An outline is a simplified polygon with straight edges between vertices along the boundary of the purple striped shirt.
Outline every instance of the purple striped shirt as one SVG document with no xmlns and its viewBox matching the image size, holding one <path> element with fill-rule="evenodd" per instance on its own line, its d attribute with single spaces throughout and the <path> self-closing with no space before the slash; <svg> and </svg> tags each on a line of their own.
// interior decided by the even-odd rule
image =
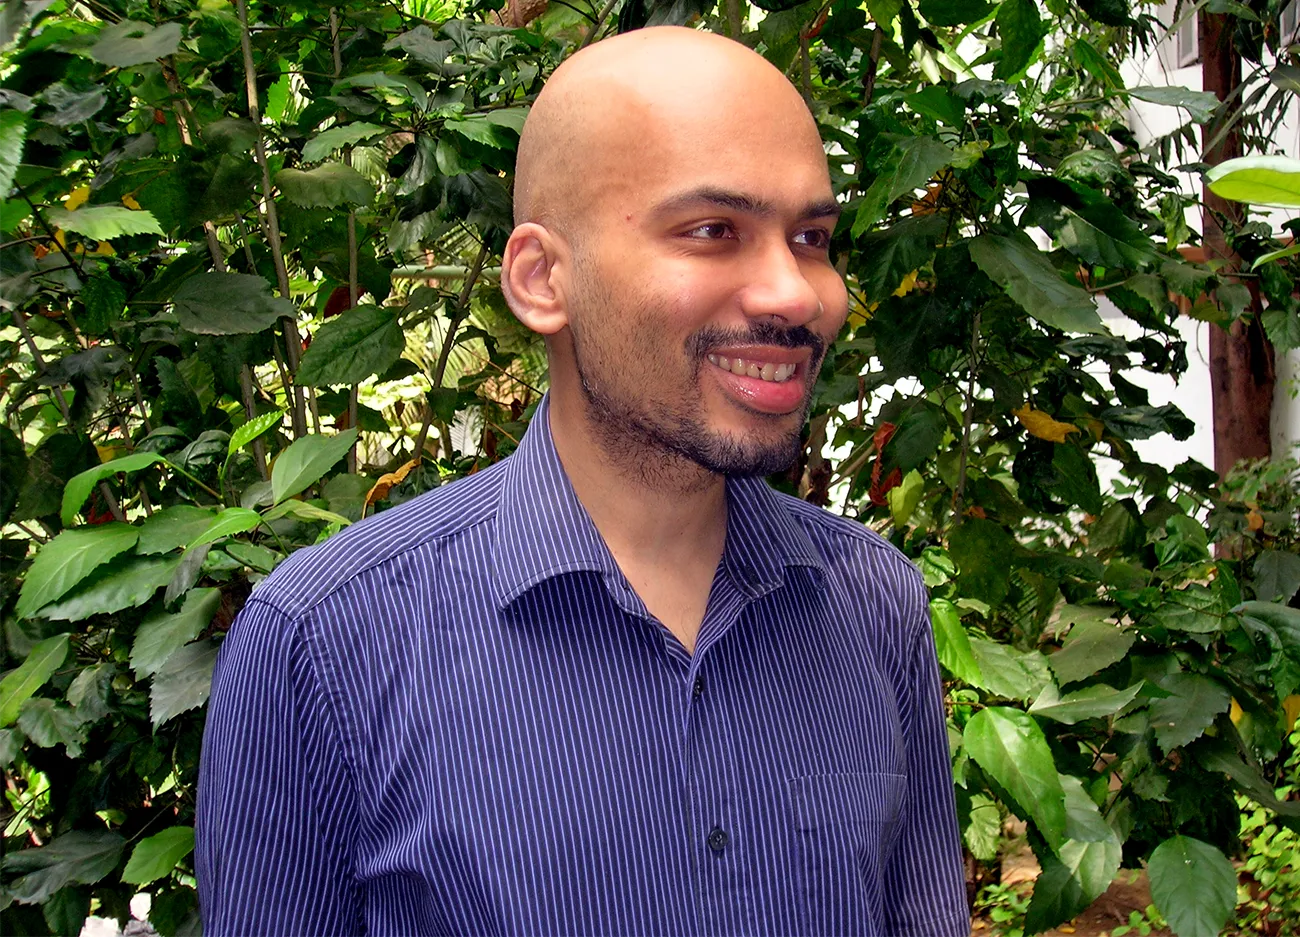
<svg viewBox="0 0 1300 937">
<path fill-rule="evenodd" d="M 224 641 L 214 680 L 201 764 L 197 864 L 205 936 L 279 934 L 780 934 L 965 935 L 969 929 L 939 680 L 923 585 L 914 566 L 870 529 L 772 491 L 759 479 L 729 478 L 727 542 L 692 656 L 648 611 L 627 582 L 569 484 L 552 444 L 545 400 L 517 452 L 493 467 L 354 526 L 318 547 L 296 553 L 256 590 Z"/>
</svg>

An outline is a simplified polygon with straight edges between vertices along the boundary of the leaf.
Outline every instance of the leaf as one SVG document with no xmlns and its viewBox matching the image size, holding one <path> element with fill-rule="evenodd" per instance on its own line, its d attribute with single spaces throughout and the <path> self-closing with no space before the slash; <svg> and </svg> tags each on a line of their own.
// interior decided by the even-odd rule
<svg viewBox="0 0 1300 937">
<path fill-rule="evenodd" d="M 924 481 L 920 473 L 913 468 L 904 477 L 901 483 L 888 491 L 886 495 L 892 518 L 896 526 L 901 528 L 907 525 L 920 502 L 924 493 Z"/>
<path fill-rule="evenodd" d="M 334 436 L 309 435 L 295 441 L 278 456 L 273 467 L 271 480 L 273 503 L 277 504 L 289 497 L 302 491 L 319 480 L 333 465 L 343 458 L 359 436 L 359 429 L 352 427 Z"/>
<path fill-rule="evenodd" d="M 1183 514 L 1175 514 L 1166 519 L 1165 526 L 1166 537 L 1156 542 L 1155 549 L 1159 567 L 1164 568 L 1199 563 L 1210 559 L 1208 536 L 1205 528 L 1198 520 Z"/>
<path fill-rule="evenodd" d="M 445 129 L 456 133 L 472 141 L 494 148 L 502 148 L 507 141 L 505 137 L 497 131 L 497 125 L 485 116 L 474 115 L 469 117 L 448 119 L 445 123 Z"/>
<path fill-rule="evenodd" d="M 872 258 L 861 272 L 859 282 L 865 298 L 870 302 L 881 302 L 894 291 L 908 274 L 926 264 L 934 255 L 936 243 L 943 235 L 947 222 L 938 212 L 905 218 L 887 228 L 869 233 L 858 239 L 857 246 L 863 256 Z"/>
<path fill-rule="evenodd" d="M 1286 247 L 1265 253 L 1254 260 L 1251 266 L 1252 271 L 1265 264 L 1289 257 L 1300 253 L 1300 242 L 1295 242 Z M 1296 347 L 1300 342 L 1290 344 L 1290 348 Z M 1290 319 L 1294 321 L 1295 317 L 1291 315 Z"/>
<path fill-rule="evenodd" d="M 262 414 L 242 424 L 232 433 L 229 441 L 227 458 L 231 457 L 238 451 L 268 431 L 280 425 L 286 412 L 278 410 Z"/>
<path fill-rule="evenodd" d="M 1206 172 L 1205 179 L 1211 191 L 1223 198 L 1260 205 L 1284 207 L 1300 207 L 1300 159 L 1281 156 L 1247 156 L 1223 161 Z"/>
<path fill-rule="evenodd" d="M 932 599 L 929 605 L 938 658 L 943 667 L 956 678 L 974 686 L 983 686 L 983 679 L 979 665 L 975 659 L 970 640 L 961 621 L 960 613 L 956 606 L 946 599 Z"/>
<path fill-rule="evenodd" d="M 177 289 L 173 297 L 176 313 L 181 327 L 194 334 L 219 335 L 257 333 L 271 326 L 281 317 L 296 318 L 297 310 L 291 302 L 272 294 L 270 284 L 261 277 L 246 274 L 207 272 L 189 278 Z"/>
<path fill-rule="evenodd" d="M 976 713 L 967 724 L 963 736 L 966 750 L 976 762 L 1019 806 L 1024 815 L 1032 819 L 1053 851 L 1059 850 L 1064 840 L 1066 825 L 1065 794 L 1045 737 L 1032 717 L 1021 711 L 1003 707 L 988 707 Z"/>
<path fill-rule="evenodd" d="M 1167 753 L 1196 739 L 1213 723 L 1215 717 L 1229 709 L 1232 700 L 1227 690 L 1217 681 L 1199 674 L 1177 673 L 1160 678 L 1155 683 L 1170 696 L 1153 700 L 1150 705 L 1150 722 L 1160 748 Z"/>
<path fill-rule="evenodd" d="M 1062 696 L 1055 684 L 1049 684 L 1029 708 L 1031 714 L 1052 719 L 1065 724 L 1072 725 L 1082 720 L 1113 715 L 1136 698 L 1144 683 L 1140 681 L 1127 689 L 1119 690 L 1104 684 L 1089 687 Z"/>
<path fill-rule="evenodd" d="M 1291 608 L 1281 604 L 1258 601 L 1249 601 L 1235 607 L 1231 610 L 1243 618 L 1243 623 L 1269 634 L 1279 647 L 1283 649 L 1296 659 L 1300 661 L 1300 610 Z"/>
<path fill-rule="evenodd" d="M 173 653 L 165 665 L 155 674 L 151 691 L 151 719 L 155 728 L 179 714 L 203 705 L 208 699 L 218 648 L 210 641 L 205 640 L 186 645 Z"/>
<path fill-rule="evenodd" d="M 405 346 L 405 337 L 398 323 L 397 308 L 386 306 L 362 305 L 349 310 L 323 324 L 313 336 L 311 345 L 302 357 L 298 377 L 299 384 L 312 387 L 356 384 L 373 375 L 386 371 L 400 358 Z"/>
<path fill-rule="evenodd" d="M 351 521 L 346 517 L 303 501 L 287 500 L 276 505 L 265 513 L 263 520 L 269 521 L 286 516 L 292 516 L 299 520 L 310 522 L 321 521 L 333 524 L 337 524 L 341 527 L 350 525 Z"/>
<path fill-rule="evenodd" d="M 49 209 L 46 213 L 48 222 L 53 226 L 66 231 L 78 233 L 87 238 L 98 241 L 109 240 L 116 237 L 146 234 L 163 235 L 163 231 L 154 215 L 146 210 L 133 210 L 125 207 L 106 205 L 82 207 L 74 212 L 59 208 Z"/>
<path fill-rule="evenodd" d="M 302 160 L 309 163 L 321 160 L 344 146 L 349 146 L 388 132 L 388 127 L 365 122 L 354 122 L 331 127 L 323 131 L 304 145 L 302 152 Z"/>
<path fill-rule="evenodd" d="M 1179 408 L 1172 403 L 1157 407 L 1146 406 L 1130 407 L 1109 407 L 1096 414 L 1108 431 L 1125 440 L 1140 440 L 1150 438 L 1161 433 L 1168 433 L 1178 440 L 1188 439 L 1195 430 L 1195 424 L 1185 416 Z"/>
<path fill-rule="evenodd" d="M 22 160 L 26 131 L 26 118 L 16 110 L 0 110 L 0 200 L 6 199 L 13 184 L 14 177 Z"/>
<path fill-rule="evenodd" d="M 1031 198 L 1021 223 L 1025 226 L 1040 226 L 1058 240 L 1065 249 L 1089 264 L 1118 268 L 1141 267 L 1158 260 L 1151 240 L 1136 223 L 1100 191 L 1083 184 L 1048 178 L 1027 179 L 1026 186 Z"/>
<path fill-rule="evenodd" d="M 1039 322 L 1066 332 L 1102 333 L 1104 329 L 1094 303 L 1086 291 L 1063 280 L 1057 270 L 1031 242 L 986 233 L 969 242 L 970 255 L 983 272 L 1006 290 L 1007 294 Z"/>
<path fill-rule="evenodd" d="M 1237 891 L 1237 875 L 1228 859 L 1216 848 L 1195 838 L 1178 835 L 1162 842 L 1152 853 L 1147 866 L 1152 898 L 1157 908 L 1178 937 L 1206 937 L 1220 933 L 1236 905 Z"/>
<path fill-rule="evenodd" d="M 1099 841 L 1083 842 L 1070 839 L 1062 845 L 1058 855 L 1044 856 L 1042 872 L 1035 882 L 1025 921 L 1025 933 L 1038 933 L 1070 920 L 1086 909 L 1107 890 L 1119 869 L 1122 858 L 1122 847 L 1117 838 Z"/>
<path fill-rule="evenodd" d="M 75 91 L 59 82 L 47 88 L 43 96 L 47 105 L 54 109 L 54 113 L 42 116 L 44 121 L 58 127 L 67 127 L 83 122 L 96 114 L 107 102 L 108 97 L 103 87 L 95 86 L 84 91 Z"/>
<path fill-rule="evenodd" d="M 993 9 L 993 5 L 985 0 L 919 0 L 918 10 L 928 23 L 933 25 L 944 26 L 958 26 L 977 22 L 985 18 Z"/>
<path fill-rule="evenodd" d="M 1009 587 L 1012 558 L 1016 549 L 1015 541 L 1000 524 L 990 520 L 971 517 L 964 520 L 950 535 L 949 552 L 960 571 L 958 582 L 963 594 L 991 604 L 998 604 L 1006 595 Z"/>
<path fill-rule="evenodd" d="M 1124 658 L 1136 639 L 1136 635 L 1104 620 L 1086 618 L 1076 622 L 1072 627 L 1061 650 L 1055 652 L 1048 656 L 1048 661 L 1061 686 L 1086 678 L 1103 670 Z"/>
<path fill-rule="evenodd" d="M 194 639 L 211 621 L 221 603 L 221 591 L 216 588 L 194 589 L 185 595 L 181 609 L 175 613 L 159 612 L 145 620 L 138 629 L 131 649 L 130 666 L 140 679 L 153 675 L 161 669 L 174 652 Z"/>
<path fill-rule="evenodd" d="M 1214 93 L 1193 91 L 1185 87 L 1177 86 L 1142 86 L 1128 90 L 1131 95 L 1145 101 L 1159 105 L 1184 108 L 1194 123 L 1208 123 L 1219 102 Z"/>
<path fill-rule="evenodd" d="M 73 706 L 78 721 L 84 723 L 93 723 L 109 713 L 109 700 L 111 696 L 111 681 L 116 672 L 116 665 L 112 663 L 99 663 L 86 668 L 79 673 L 69 686 L 66 699 Z"/>
<path fill-rule="evenodd" d="M 1051 682 L 1051 675 L 1046 658 L 1038 650 L 1022 651 L 1004 644 L 980 638 L 970 638 L 972 651 L 982 676 L 981 687 L 996 696 L 1027 701 L 1038 697 Z"/>
<path fill-rule="evenodd" d="M 141 885 L 148 884 L 171 873 L 181 861 L 193 851 L 195 844 L 195 832 L 193 827 L 176 826 L 162 831 L 139 842 L 133 851 L 121 875 L 121 881 L 128 884 Z"/>
<path fill-rule="evenodd" d="M 276 174 L 275 183 L 288 200 L 304 208 L 331 208 L 350 204 L 357 205 L 368 205 L 374 197 L 374 188 L 369 181 L 356 170 L 341 163 L 329 162 L 311 170 L 285 169 Z"/>
<path fill-rule="evenodd" d="M 98 40 L 85 52 L 89 57 L 105 65 L 122 68 L 148 63 L 175 53 L 179 47 L 183 31 L 179 23 L 168 22 L 156 27 L 140 22 L 125 20 L 100 29 Z"/>
<path fill-rule="evenodd" d="M 930 136 L 915 136 L 894 140 L 894 149 L 885 162 L 885 170 L 872 182 L 858 208 L 852 227 L 852 237 L 856 238 L 882 218 L 891 203 L 897 198 L 923 185 L 939 170 L 948 165 L 952 157 L 952 149 Z"/>
<path fill-rule="evenodd" d="M 83 287 L 80 296 L 85 306 L 85 310 L 79 323 L 83 330 L 92 334 L 99 334 L 108 332 L 113 323 L 117 322 L 125 308 L 126 298 L 125 289 L 115 280 L 108 276 L 97 276 L 89 279 Z"/>
<path fill-rule="evenodd" d="M 157 590 L 167 585 L 175 571 L 180 557 L 167 556 L 143 557 L 120 557 L 98 569 L 74 590 L 57 601 L 46 606 L 37 613 L 41 617 L 57 620 L 78 621 L 100 614 L 110 614 L 128 608 L 138 607 L 149 601 Z"/>
<path fill-rule="evenodd" d="M 38 747 L 51 748 L 61 744 L 65 746 L 68 758 L 80 758 L 85 740 L 85 733 L 77 716 L 72 709 L 51 699 L 38 697 L 29 699 L 23 706 L 17 722 L 18 728 Z"/>
<path fill-rule="evenodd" d="M 191 505 L 180 504 L 158 511 L 145 520 L 139 529 L 139 539 L 136 546 L 136 553 L 143 555 L 163 553 L 184 547 L 209 526 L 217 515 L 211 510 Z"/>
<path fill-rule="evenodd" d="M 27 572 L 15 611 L 19 617 L 28 618 L 45 606 L 63 596 L 99 566 L 134 546 L 138 538 L 138 529 L 125 524 L 110 523 L 91 527 L 65 530 L 42 547 Z"/>
<path fill-rule="evenodd" d="M 64 490 L 61 513 L 62 523 L 66 526 L 71 526 L 86 500 L 99 482 L 120 473 L 134 472 L 166 460 L 156 452 L 138 452 L 100 465 L 78 474 L 69 480 Z"/>
<path fill-rule="evenodd" d="M 69 635 L 65 633 L 45 639 L 31 649 L 23 663 L 8 673 L 0 682 L 0 727 L 9 726 L 16 721 L 22 706 L 53 674 L 62 664 L 66 658 L 69 646 Z"/>
<path fill-rule="evenodd" d="M 125 846 L 125 840 L 117 833 L 101 830 L 96 832 L 72 831 L 56 838 L 43 848 L 15 850 L 4 857 L 2 867 L 6 873 L 19 877 L 6 883 L 6 888 L 14 901 L 24 904 L 37 904 L 43 902 L 70 883 L 93 884 L 108 875 L 115 867 Z"/>
<path fill-rule="evenodd" d="M 242 507 L 230 507 L 222 510 L 201 533 L 188 543 L 186 547 L 187 551 L 223 538 L 255 529 L 264 520 L 257 511 Z"/>
<path fill-rule="evenodd" d="M 1064 443 L 1069 433 L 1078 433 L 1079 429 L 1074 424 L 1057 421 L 1045 412 L 1032 409 L 1028 403 L 1017 409 L 1013 409 L 1012 413 L 1031 435 L 1055 443 Z"/>
<path fill-rule="evenodd" d="M 995 21 L 1001 41 L 1001 56 L 994 69 L 994 78 L 1017 80 L 1027 67 L 1038 58 L 1042 41 L 1050 29 L 1049 23 L 1040 16 L 1036 3 L 1031 0 L 1004 0 L 998 7 Z"/>
</svg>

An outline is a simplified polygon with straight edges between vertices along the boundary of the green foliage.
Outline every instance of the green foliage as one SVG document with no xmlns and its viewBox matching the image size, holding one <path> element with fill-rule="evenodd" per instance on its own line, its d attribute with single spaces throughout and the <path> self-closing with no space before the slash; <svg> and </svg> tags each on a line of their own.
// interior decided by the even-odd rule
<svg viewBox="0 0 1300 937">
<path fill-rule="evenodd" d="M 546 384 L 541 343 L 508 315 L 494 271 L 511 224 L 510 181 L 522 122 L 545 77 L 586 39 L 601 10 L 556 6 L 525 29 L 507 29 L 437 4 L 261 5 L 247 25 L 223 5 L 8 5 L 0 103 L 0 303 L 12 321 L 0 370 L 0 619 L 0 756 L 8 785 L 0 916 L 5 932 L 72 932 L 91 907 L 120 919 L 139 885 L 153 893 L 152 922 L 163 935 L 182 931 L 197 908 L 190 848 L 203 712 L 219 643 L 253 587 L 289 555 L 360 519 L 509 455 Z M 1251 312 L 1243 284 L 1181 258 L 1189 196 L 1177 190 L 1172 144 L 1222 115 L 1216 99 L 1184 89 L 1124 88 L 1117 57 L 1154 39 L 1148 15 L 1109 0 L 927 0 L 810 6 L 763 0 L 742 39 L 799 80 L 828 144 L 834 189 L 845 210 L 833 247 L 851 294 L 851 317 L 816 390 L 810 448 L 780 484 L 875 528 L 916 561 L 925 576 L 948 699 L 963 840 L 979 863 L 994 860 L 1003 815 L 1024 817 L 1044 875 L 1034 893 L 988 885 L 976 899 L 1004 934 L 1046 929 L 1076 914 L 1124 868 L 1150 863 L 1157 906 L 1179 933 L 1224 922 L 1224 856 L 1238 852 L 1237 799 L 1248 812 L 1247 871 L 1286 886 L 1282 852 L 1300 819 L 1284 773 L 1300 685 L 1299 468 L 1294 461 L 1242 466 L 1223 481 L 1191 462 L 1171 470 L 1143 462 L 1131 442 L 1193 430 L 1177 406 L 1152 407 L 1132 371 L 1178 376 L 1187 368 L 1173 296 L 1218 322 Z M 1269 304 L 1261 321 L 1279 348 L 1300 346 L 1300 307 L 1291 295 L 1300 257 L 1251 224 L 1229 232 Z M 697 0 L 630 0 L 605 12 L 603 32 L 668 21 L 724 29 L 723 15 Z M 1189 122 L 1143 151 L 1122 121 L 1131 97 L 1181 109 Z M 1144 330 L 1134 341 L 1111 335 L 1096 309 L 1102 294 Z M 1254 922 L 1290 921 L 1276 889 L 1242 904 Z M 1277 43 L 1259 11 L 1236 21 L 1261 49 Z M 1191 872 L 1205 881 L 1195 906 L 1173 907 Z M 1279 64 L 1269 87 L 1294 95 L 1294 67 Z M 1120 482 L 1103 490 L 1095 465 L 1107 457 Z"/>
</svg>

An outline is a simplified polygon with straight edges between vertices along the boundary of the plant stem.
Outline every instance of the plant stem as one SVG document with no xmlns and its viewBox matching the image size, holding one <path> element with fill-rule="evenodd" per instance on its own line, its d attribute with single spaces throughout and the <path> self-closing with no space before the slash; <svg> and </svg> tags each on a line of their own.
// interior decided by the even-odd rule
<svg viewBox="0 0 1300 937">
<path fill-rule="evenodd" d="M 602 28 L 609 15 L 617 4 L 619 0 L 608 0 L 598 14 L 597 19 L 579 45 L 579 50 L 586 47 L 592 43 Z"/>
<path fill-rule="evenodd" d="M 978 365 L 979 339 L 981 324 L 981 310 L 977 310 L 973 319 L 969 371 L 969 379 L 965 402 L 963 418 L 963 431 L 959 462 L 957 488 L 954 492 L 953 503 L 954 516 L 960 517 L 962 510 L 973 418 L 973 411 Z"/>
<path fill-rule="evenodd" d="M 350 210 L 347 219 L 349 309 L 354 308 L 359 304 L 358 245 L 355 210 Z M 329 19 L 332 39 L 335 81 L 342 75 L 342 63 L 339 21 L 336 8 L 330 8 Z M 358 421 L 359 389 L 354 383 L 349 390 L 347 413 L 348 426 L 356 426 Z M 357 442 L 353 443 L 347 454 L 347 472 L 351 474 L 357 473 Z M 343 164 L 352 167 L 352 146 L 346 146 L 343 150 Z"/>
</svg>

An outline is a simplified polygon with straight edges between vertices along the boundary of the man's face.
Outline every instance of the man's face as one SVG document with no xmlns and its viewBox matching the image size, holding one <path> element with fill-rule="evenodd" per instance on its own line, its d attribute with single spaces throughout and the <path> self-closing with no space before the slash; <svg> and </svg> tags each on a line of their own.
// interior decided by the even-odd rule
<svg viewBox="0 0 1300 937">
<path fill-rule="evenodd" d="M 607 444 L 678 455 L 714 473 L 767 474 L 787 468 L 796 456 L 819 365 L 847 315 L 846 288 L 829 260 L 828 246 L 837 213 L 819 140 L 791 139 L 788 121 L 750 105 L 722 120 L 716 114 L 702 126 L 684 126 L 645 147 L 637 168 L 602 189 L 586 225 L 576 228 L 568 315 L 575 362 L 593 425 Z"/>
</svg>

